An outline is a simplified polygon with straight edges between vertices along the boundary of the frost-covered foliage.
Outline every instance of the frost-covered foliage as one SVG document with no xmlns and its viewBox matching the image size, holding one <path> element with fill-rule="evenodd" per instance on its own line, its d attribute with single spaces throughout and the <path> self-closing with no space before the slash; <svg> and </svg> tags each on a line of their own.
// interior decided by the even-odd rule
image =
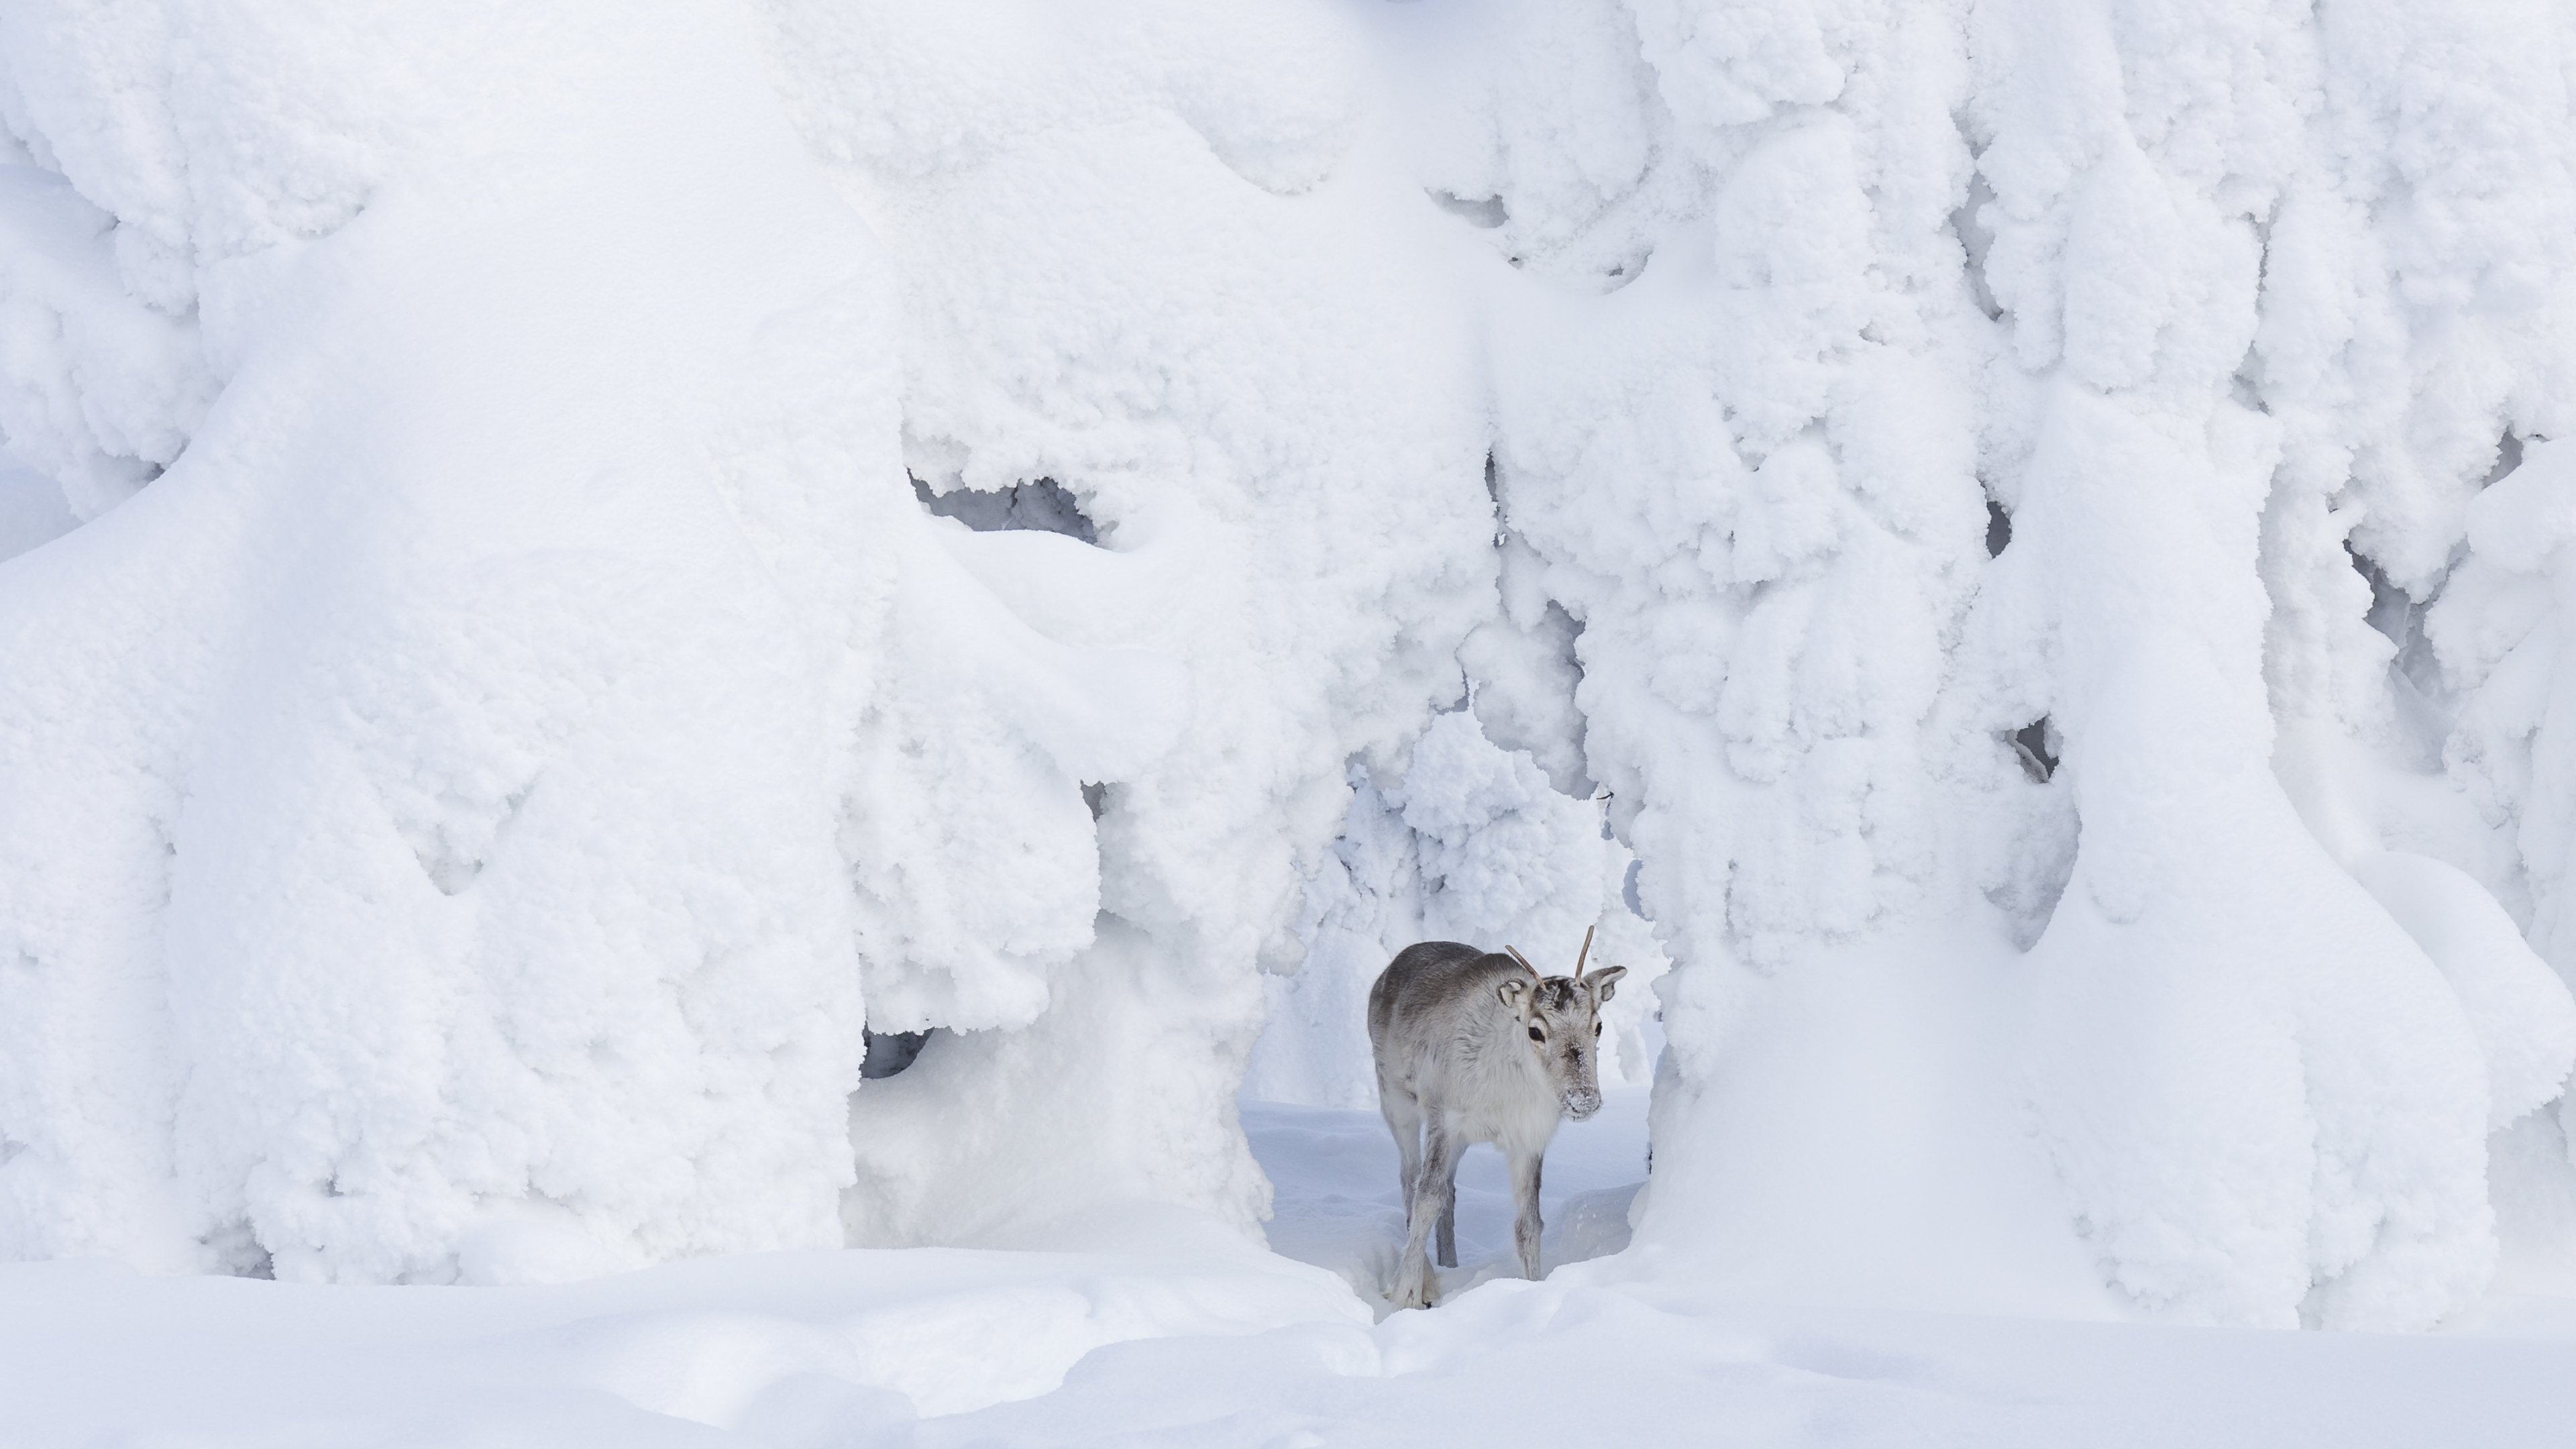
<svg viewBox="0 0 2576 1449">
<path fill-rule="evenodd" d="M 1401 775 L 1381 789 L 1363 767 L 1353 767 L 1353 798 L 1333 851 L 1306 888 L 1296 933 L 1305 955 L 1295 975 L 1271 979 L 1268 1028 L 1255 1051 L 1243 1090 L 1256 1099 L 1330 1106 L 1375 1106 L 1376 1085 L 1366 1027 L 1367 991 L 1395 953 L 1418 940 L 1461 940 L 1497 949 L 1515 945 L 1543 973 L 1568 973 L 1589 929 L 1593 933 L 1591 965 L 1625 964 L 1631 976 L 1601 1015 L 1605 1029 L 1599 1068 L 1605 1086 L 1644 1085 L 1662 1040 L 1648 986 L 1668 965 L 1645 923 L 1623 898 L 1635 858 L 1608 837 L 1601 804 L 1557 792 L 1527 753 L 1497 748 L 1471 711 L 1441 714 L 1414 744 Z"/>
<path fill-rule="evenodd" d="M 1429 228 L 1399 176 L 1352 167 L 1326 181 L 1356 119 L 1346 26 L 1327 10 L 1281 4 L 1214 26 L 1194 8 L 794 4 L 773 7 L 775 53 L 804 133 L 885 240 L 902 289 L 904 455 L 929 492 L 997 491 L 1048 478 L 1078 502 L 1104 548 L 1045 531 L 937 532 L 979 597 L 932 597 L 890 631 L 933 674 L 980 650 L 983 726 L 951 695 L 925 711 L 897 694 L 873 708 L 856 745 L 870 783 L 847 812 L 888 879 L 861 883 L 871 1017 L 898 1027 L 1001 1028 L 936 1037 L 916 1065 L 851 1103 L 860 1179 L 844 1210 L 857 1241 L 939 1241 L 1123 1193 L 1212 1206 L 1250 1221 L 1267 1193 L 1232 1121 L 1231 1098 L 1263 1016 L 1258 963 L 1285 964 L 1297 888 L 1346 808 L 1345 761 L 1394 751 L 1458 685 L 1457 643 L 1491 599 L 1490 513 L 1464 306 L 1444 288 L 1424 286 Z M 1081 785 L 1101 785 L 1096 836 Z M 1059 683 L 1037 666 L 1064 650 Z"/>
<path fill-rule="evenodd" d="M 839 1104 L 859 1040 L 848 893 L 827 786 L 848 773 L 835 741 L 864 674 L 887 518 L 905 518 L 889 371 L 863 338 L 889 330 L 867 240 L 769 112 L 755 52 L 705 23 L 602 42 L 587 69 L 544 64 L 583 20 L 317 7 L 307 16 L 135 7 L 122 34 L 45 6 L 9 9 L 10 125 L 115 222 L 110 250 L 132 307 L 187 322 L 220 394 L 149 489 L 0 576 L 11 687 L 0 704 L 0 873 L 9 905 L 0 946 L 0 1240 L 16 1253 L 114 1253 L 148 1264 L 343 1278 L 455 1277 L 484 1233 L 527 1219 L 617 1259 L 830 1240 L 847 1160 Z"/>
<path fill-rule="evenodd" d="M 509 1277 L 541 1238 L 574 1265 L 777 1244 L 1002 1240 L 1104 1201 L 1156 1197 L 1248 1222 L 1265 1200 L 1232 1097 L 1366 1101 L 1365 985 L 1407 939 L 1453 935 L 1560 961 L 1597 922 L 1596 954 L 1665 979 L 1621 998 L 1611 1074 L 1659 1083 L 1639 1250 L 1726 1273 L 1869 1260 L 1954 1300 L 1958 1262 L 2188 1320 L 2412 1327 L 2455 1310 L 2576 1190 L 2559 1115 L 2576 1044 L 2576 738 L 2570 738 L 2576 262 L 2569 21 L 2540 4 L 2145 0 L 1426 0 L 1413 4 L 808 0 L 441 7 L 19 0 L 0 19 L 0 921 L 0 1250 L 347 1279 Z M 930 1034 L 907 1071 L 858 1083 L 868 1031 Z"/>
<path fill-rule="evenodd" d="M 1491 594 L 1482 442 L 1463 339 L 1366 176 L 1312 193 L 1347 118 L 1331 17 L 1283 9 L 1273 28 L 1154 48 L 1105 10 L 1058 35 L 1014 7 L 487 7 L 462 11 L 138 5 L 111 24 L 76 7 L 10 6 L 0 113 L 25 148 L 11 179 L 5 305 L 55 350 L 8 350 L 10 451 L 86 516 L 166 462 L 150 489 L 0 577 L 10 688 L 0 700 L 0 1249 L 325 1278 L 473 1278 L 494 1234 L 556 1233 L 567 1261 L 959 1234 L 1106 1196 L 1158 1196 L 1250 1220 L 1263 1194 L 1229 1105 L 1262 1007 L 1256 964 L 1344 807 L 1347 759 L 1396 747 L 1458 683 L 1452 652 Z M 922 509 L 908 471 L 937 491 L 1056 479 L 1097 533 L 977 533 Z M 945 1031 L 897 1086 L 849 1104 L 867 1021 Z M 1020 86 L 938 92 L 999 60 L 979 35 L 1043 51 Z M 841 60 L 910 50 L 914 85 Z"/>
<path fill-rule="evenodd" d="M 2366 1326 L 2422 1325 L 2481 1289 L 2494 1253 L 2482 1136 L 2491 1118 L 2553 1097 L 2572 1056 L 2564 988 L 2510 953 L 2459 966 L 2459 939 L 2494 908 L 2374 853 L 2389 844 L 2485 863 L 2481 846 L 2428 839 L 2420 815 L 2354 803 L 2392 774 L 2406 788 L 2386 644 L 2361 626 L 2368 602 L 2343 545 L 2401 588 L 2429 594 L 2503 433 L 2548 428 L 2538 400 L 2565 385 L 2569 119 L 2555 21 L 2385 5 L 2265 10 L 2040 6 L 1979 12 L 1971 31 L 1985 74 L 1970 113 L 1988 186 L 1986 284 L 2005 314 L 2010 372 L 2031 382 L 2019 417 L 1987 430 L 1992 476 L 2012 480 L 2015 533 L 1985 615 L 2008 672 L 2039 680 L 2065 748 L 2082 843 L 2064 901 L 2038 949 L 2039 1098 L 2053 1152 L 2114 1281 L 2146 1303 L 2196 1318 Z M 2531 1005 L 2500 1017 L 2488 982 Z"/>
<path fill-rule="evenodd" d="M 1571 620 L 1586 774 L 1609 788 L 1659 932 L 1674 946 L 1657 1167 L 1640 1241 L 1684 1245 L 1813 1170 L 1805 1150 L 1756 1135 L 1709 1092 L 1764 1093 L 1734 1065 L 1764 1032 L 1843 1032 L 1768 983 L 1868 935 L 1961 949 L 1929 924 L 1973 907 L 2033 949 L 1978 1009 L 2025 1021 L 2023 1084 L 2069 1209 L 2106 1278 L 2144 1307 L 2194 1319 L 2394 1326 L 2429 1322 L 2481 1289 L 2495 1252 L 2484 1133 L 2556 1095 L 2576 1051 L 2566 990 L 2502 928 L 2519 901 L 2546 953 L 2557 855 L 2539 773 L 2514 773 L 2542 716 L 2534 692 L 2492 710 L 2474 665 L 2445 644 L 2445 565 L 2471 533 L 2460 587 L 2483 589 L 2470 499 L 2520 437 L 2552 431 L 2571 343 L 2563 22 L 2526 7 L 2093 4 L 1538 5 L 1420 25 L 1417 48 L 1473 57 L 1427 105 L 1419 165 L 1533 282 L 1495 289 L 1506 611 L 1527 632 L 1555 605 Z M 2442 777 L 2442 712 L 2466 704 Z M 1818 1114 L 1814 1133 L 1885 1131 Z"/>
</svg>

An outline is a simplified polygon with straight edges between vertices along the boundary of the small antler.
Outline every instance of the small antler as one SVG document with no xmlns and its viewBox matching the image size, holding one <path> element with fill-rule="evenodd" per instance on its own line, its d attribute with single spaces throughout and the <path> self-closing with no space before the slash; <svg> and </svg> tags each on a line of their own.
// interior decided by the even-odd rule
<svg viewBox="0 0 2576 1449">
<path fill-rule="evenodd" d="M 1505 950 L 1509 954 L 1525 968 L 1530 970 L 1534 976 L 1540 975 L 1536 968 L 1519 952 L 1516 946 L 1506 945 Z"/>
<path fill-rule="evenodd" d="M 1582 977 L 1584 963 L 1588 957 L 1588 951 L 1598 922 L 1593 926 L 1588 926 L 1582 947 L 1573 974 L 1578 979 Z"/>
</svg>

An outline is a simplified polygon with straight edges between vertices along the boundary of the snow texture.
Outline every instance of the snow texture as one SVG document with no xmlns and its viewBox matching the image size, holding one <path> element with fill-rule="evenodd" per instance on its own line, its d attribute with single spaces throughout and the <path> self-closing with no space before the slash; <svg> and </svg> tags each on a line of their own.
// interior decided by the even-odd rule
<svg viewBox="0 0 2576 1449">
<path fill-rule="evenodd" d="M 1236 1097 L 1358 1108 L 1372 1092 L 1358 1003 L 1391 951 L 1426 936 L 1627 964 L 1604 1079 L 1653 1086 L 1654 1163 L 1628 1256 L 1761 1298 L 2246 1325 L 2421 1328 L 2576 1255 L 2566 1084 L 2576 1052 L 2576 319 L 2575 24 L 2533 0 L 2223 4 L 2194 0 L 1421 0 L 1415 4 L 807 0 L 525 6 L 14 0 L 0 10 L 0 1254 L 356 1282 L 528 1282 L 717 1251 L 1052 1242 L 1065 1223 L 1149 1201 L 1251 1232 L 1272 1199 Z M 862 1081 L 867 1042 L 902 1033 L 918 1059 Z"/>
</svg>

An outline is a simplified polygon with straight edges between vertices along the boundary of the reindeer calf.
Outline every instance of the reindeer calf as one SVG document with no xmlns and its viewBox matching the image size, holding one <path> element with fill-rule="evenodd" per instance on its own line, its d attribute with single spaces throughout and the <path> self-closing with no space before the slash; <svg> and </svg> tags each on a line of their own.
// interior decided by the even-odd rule
<svg viewBox="0 0 2576 1449">
<path fill-rule="evenodd" d="M 1368 1017 L 1382 1113 L 1397 1142 L 1409 1233 L 1390 1297 L 1397 1307 L 1430 1307 L 1432 1276 L 1426 1246 L 1436 1220 L 1440 1265 L 1455 1266 L 1455 1174 L 1466 1146 L 1492 1141 L 1508 1159 L 1517 1211 L 1514 1240 L 1525 1277 L 1539 1278 L 1541 1161 L 1561 1116 L 1588 1119 L 1601 1105 L 1597 1076 L 1598 1013 L 1626 969 L 1613 966 L 1582 975 L 1592 935 L 1588 931 L 1573 976 L 1543 978 L 1516 952 L 1494 953 L 1454 942 L 1419 942 L 1398 954 L 1371 988 Z"/>
</svg>

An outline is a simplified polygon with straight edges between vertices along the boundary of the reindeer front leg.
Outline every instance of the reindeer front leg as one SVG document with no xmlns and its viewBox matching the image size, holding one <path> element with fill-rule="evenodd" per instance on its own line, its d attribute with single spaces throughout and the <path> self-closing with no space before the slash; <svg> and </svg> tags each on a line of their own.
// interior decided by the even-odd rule
<svg viewBox="0 0 2576 1449">
<path fill-rule="evenodd" d="M 1524 1276 L 1532 1281 L 1542 1277 L 1540 1246 L 1542 1227 L 1540 1199 L 1543 1152 L 1534 1152 L 1513 1155 L 1510 1165 L 1516 1210 L 1514 1239 Z"/>
<path fill-rule="evenodd" d="M 1449 1205 L 1454 1188 L 1454 1174 L 1460 1145 L 1440 1113 L 1430 1114 L 1426 1155 L 1414 1177 L 1415 1188 L 1408 1212 L 1408 1233 L 1391 1299 L 1396 1308 L 1431 1307 L 1433 1277 L 1426 1250 L 1436 1222 Z"/>
<path fill-rule="evenodd" d="M 1443 1207 L 1437 1227 L 1437 1260 L 1440 1267 L 1458 1267 L 1455 1235 L 1457 1206 L 1456 1189 L 1456 1171 L 1463 1154 L 1463 1148 L 1452 1156 L 1448 1175 L 1443 1188 Z"/>
</svg>

